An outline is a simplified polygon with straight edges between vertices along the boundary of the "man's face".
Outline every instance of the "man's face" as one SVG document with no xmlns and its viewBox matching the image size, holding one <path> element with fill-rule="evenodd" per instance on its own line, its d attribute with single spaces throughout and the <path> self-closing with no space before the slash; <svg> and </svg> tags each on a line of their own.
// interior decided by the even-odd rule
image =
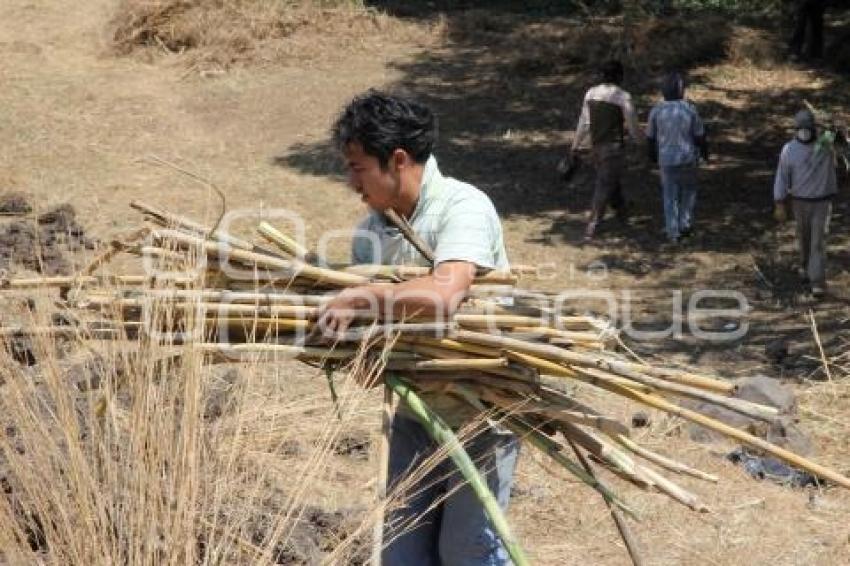
<svg viewBox="0 0 850 566">
<path fill-rule="evenodd" d="M 400 178 L 398 172 L 394 170 L 392 157 L 386 169 L 382 169 L 379 161 L 376 157 L 366 154 L 359 143 L 352 142 L 347 145 L 343 152 L 350 186 L 368 206 L 375 210 L 381 211 L 385 210 L 394 204 L 398 196 L 400 188 Z"/>
</svg>

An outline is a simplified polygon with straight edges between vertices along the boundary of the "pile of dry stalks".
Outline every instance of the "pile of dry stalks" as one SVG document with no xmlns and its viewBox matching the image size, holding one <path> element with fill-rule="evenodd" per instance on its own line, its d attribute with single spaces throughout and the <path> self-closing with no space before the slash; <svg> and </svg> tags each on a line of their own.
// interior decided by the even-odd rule
<svg viewBox="0 0 850 566">
<path fill-rule="evenodd" d="M 122 0 L 111 22 L 112 45 L 118 54 L 126 55 L 138 50 L 169 55 L 188 53 L 192 62 L 200 65 L 225 68 L 236 64 L 278 62 L 291 58 L 306 60 L 330 56 L 354 46 L 361 47 L 388 35 L 410 39 L 417 35 L 421 38 L 424 33 L 413 26 L 366 8 L 358 0 L 296 0 L 290 1 L 268 0 L 232 0 L 225 2 L 218 0 Z M 317 40 L 317 36 L 334 39 L 324 42 Z"/>
<path fill-rule="evenodd" d="M 850 488 L 850 479 L 766 441 L 677 404 L 675 400 L 688 399 L 719 406 L 768 423 L 778 416 L 776 409 L 731 397 L 736 386 L 720 378 L 630 361 L 608 349 L 617 341 L 616 332 L 600 319 L 571 315 L 547 294 L 516 288 L 517 281 L 533 269 L 515 266 L 510 272 L 480 272 L 460 309 L 447 320 L 415 316 L 388 320 L 368 311 L 357 313 L 355 324 L 331 343 L 318 330 L 316 315 L 322 305 L 342 289 L 369 283 L 391 283 L 427 274 L 430 268 L 374 265 L 330 265 L 266 223 L 258 231 L 278 249 L 271 250 L 138 201 L 131 206 L 142 212 L 149 224 L 126 240 L 114 243 L 84 271 L 73 277 L 5 280 L 7 290 L 58 285 L 75 311 L 73 325 L 25 329 L 27 333 L 48 335 L 68 333 L 93 339 L 137 340 L 167 345 L 167 358 L 198 355 L 210 361 L 290 357 L 331 370 L 342 368 L 361 375 L 367 386 L 380 379 L 416 413 L 478 492 L 516 564 L 526 564 L 524 555 L 469 457 L 449 427 L 422 401 L 421 393 L 451 396 L 518 434 L 605 497 L 631 549 L 621 511 L 636 518 L 635 510 L 595 476 L 583 452 L 622 479 L 647 490 L 655 490 L 698 512 L 709 510 L 697 497 L 648 465 L 716 483 L 716 477 L 642 447 L 630 438 L 628 426 L 573 398 L 569 384 L 579 382 L 688 420 L 805 470 L 823 480 Z M 148 275 L 111 276 L 109 289 L 95 272 L 123 251 L 143 257 Z M 399 219 L 392 219 L 427 258 L 428 253 Z M 96 410 L 102 414 L 112 401 L 105 395 Z M 6 328 L 4 334 L 21 333 L 24 329 Z"/>
</svg>

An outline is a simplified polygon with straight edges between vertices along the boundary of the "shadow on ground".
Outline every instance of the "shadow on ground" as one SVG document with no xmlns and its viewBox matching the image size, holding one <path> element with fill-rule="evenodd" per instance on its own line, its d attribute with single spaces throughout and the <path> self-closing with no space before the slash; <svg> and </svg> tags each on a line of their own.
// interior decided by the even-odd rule
<svg viewBox="0 0 850 566">
<path fill-rule="evenodd" d="M 591 197 L 593 176 L 588 167 L 565 186 L 554 169 L 566 150 L 584 91 L 593 84 L 595 64 L 617 53 L 622 42 L 622 28 L 615 20 L 599 18 L 590 24 L 577 18 L 578 11 L 560 3 L 537 1 L 518 9 L 515 2 L 443 1 L 425 3 L 369 2 L 371 6 L 408 18 L 431 18 L 442 9 L 446 39 L 441 46 L 424 51 L 412 61 L 397 64 L 404 77 L 397 84 L 375 86 L 412 95 L 434 107 L 440 118 L 440 140 L 436 152 L 445 173 L 467 180 L 488 193 L 504 217 L 564 211 L 542 240 L 554 243 L 581 241 L 582 215 Z M 818 102 L 821 92 L 839 89 L 830 77 L 825 88 L 776 91 L 729 89 L 722 93 L 728 104 L 702 103 L 698 108 L 711 129 L 716 163 L 703 170 L 699 228 L 711 249 L 722 251 L 739 249 L 743 242 L 735 232 L 743 225 L 753 234 L 764 232 L 769 226 L 770 187 L 778 151 L 785 140 L 789 119 L 805 98 Z M 715 16 L 704 16 L 698 22 L 684 17 L 651 19 L 634 28 L 626 86 L 634 95 L 642 122 L 658 97 L 656 85 L 662 68 L 689 68 L 723 59 L 734 28 L 725 20 Z M 634 219 L 631 225 L 613 231 L 626 237 L 629 246 L 653 252 L 660 246 L 660 204 L 657 175 L 647 167 L 642 146 L 634 150 L 626 190 Z M 334 149 L 326 142 L 295 145 L 274 162 L 308 174 L 341 177 Z M 694 73 L 692 81 L 699 88 L 720 90 L 712 77 Z M 685 44 L 674 51 L 664 46 Z"/>
<path fill-rule="evenodd" d="M 818 85 L 777 88 L 760 84 L 755 70 L 752 81 L 728 80 L 722 75 L 758 67 L 757 61 L 732 69 L 724 65 L 737 29 L 726 19 L 710 15 L 648 19 L 633 29 L 628 50 L 623 51 L 622 21 L 610 18 L 580 19 L 578 12 L 552 2 L 535 2 L 525 10 L 510 2 L 435 2 L 414 5 L 392 1 L 368 3 L 405 18 L 432 18 L 439 9 L 445 30 L 445 41 L 396 66 L 404 78 L 396 83 L 377 87 L 414 96 L 433 107 L 440 117 L 440 139 L 436 152 L 444 173 L 469 181 L 488 193 L 503 217 L 552 217 L 551 226 L 527 241 L 546 246 L 581 245 L 585 211 L 592 195 L 593 171 L 586 166 L 564 185 L 554 167 L 567 148 L 585 90 L 593 84 L 595 65 L 611 56 L 623 56 L 628 68 L 625 86 L 635 97 L 641 123 L 645 121 L 652 104 L 659 99 L 656 83 L 663 69 L 676 68 L 690 71 L 693 92 L 700 92 L 698 107 L 711 132 L 713 161 L 701 171 L 696 236 L 682 247 L 670 248 L 662 238 L 661 206 L 657 175 L 647 164 L 642 146 L 632 152 L 625 190 L 632 218 L 627 225 L 605 224 L 598 242 L 588 244 L 610 268 L 636 278 L 661 273 L 666 288 L 746 288 L 756 308 L 775 313 L 807 307 L 799 283 L 786 277 L 795 267 L 789 254 L 777 259 L 781 242 L 771 214 L 773 177 L 779 150 L 788 137 L 791 117 L 805 98 L 821 108 L 843 108 L 847 82 L 841 76 L 822 69 Z M 326 142 L 295 146 L 275 160 L 280 165 L 313 175 L 339 176 L 332 148 Z M 693 280 L 698 254 L 751 254 L 753 267 L 728 271 L 719 264 L 708 269 L 708 280 Z M 837 201 L 831 242 L 847 250 L 850 216 L 846 196 Z M 756 51 L 769 54 L 773 63 L 783 46 L 770 29 L 752 32 L 765 38 Z M 767 323 L 746 340 L 763 346 L 775 334 Z M 850 254 L 841 252 L 830 257 L 833 271 L 848 271 Z M 686 341 L 667 346 L 672 349 L 693 347 Z M 848 306 L 839 298 L 831 299 L 836 309 Z"/>
</svg>

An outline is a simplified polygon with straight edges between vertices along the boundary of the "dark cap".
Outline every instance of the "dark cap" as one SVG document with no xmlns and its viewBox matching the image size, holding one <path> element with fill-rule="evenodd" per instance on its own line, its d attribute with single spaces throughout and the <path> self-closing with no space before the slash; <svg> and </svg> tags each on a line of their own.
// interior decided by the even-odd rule
<svg viewBox="0 0 850 566">
<path fill-rule="evenodd" d="M 813 130 L 815 127 L 815 118 L 811 111 L 804 109 L 796 113 L 794 117 L 794 124 L 797 129 L 808 129 Z"/>
</svg>

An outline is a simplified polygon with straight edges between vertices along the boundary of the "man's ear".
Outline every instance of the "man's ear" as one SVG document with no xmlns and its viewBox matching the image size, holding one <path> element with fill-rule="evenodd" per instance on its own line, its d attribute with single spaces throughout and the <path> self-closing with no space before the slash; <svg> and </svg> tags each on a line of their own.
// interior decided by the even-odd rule
<svg viewBox="0 0 850 566">
<path fill-rule="evenodd" d="M 393 170 L 398 173 L 399 172 L 408 165 L 410 161 L 410 157 L 404 149 L 398 148 L 393 151 L 390 157 L 390 163 Z"/>
</svg>

